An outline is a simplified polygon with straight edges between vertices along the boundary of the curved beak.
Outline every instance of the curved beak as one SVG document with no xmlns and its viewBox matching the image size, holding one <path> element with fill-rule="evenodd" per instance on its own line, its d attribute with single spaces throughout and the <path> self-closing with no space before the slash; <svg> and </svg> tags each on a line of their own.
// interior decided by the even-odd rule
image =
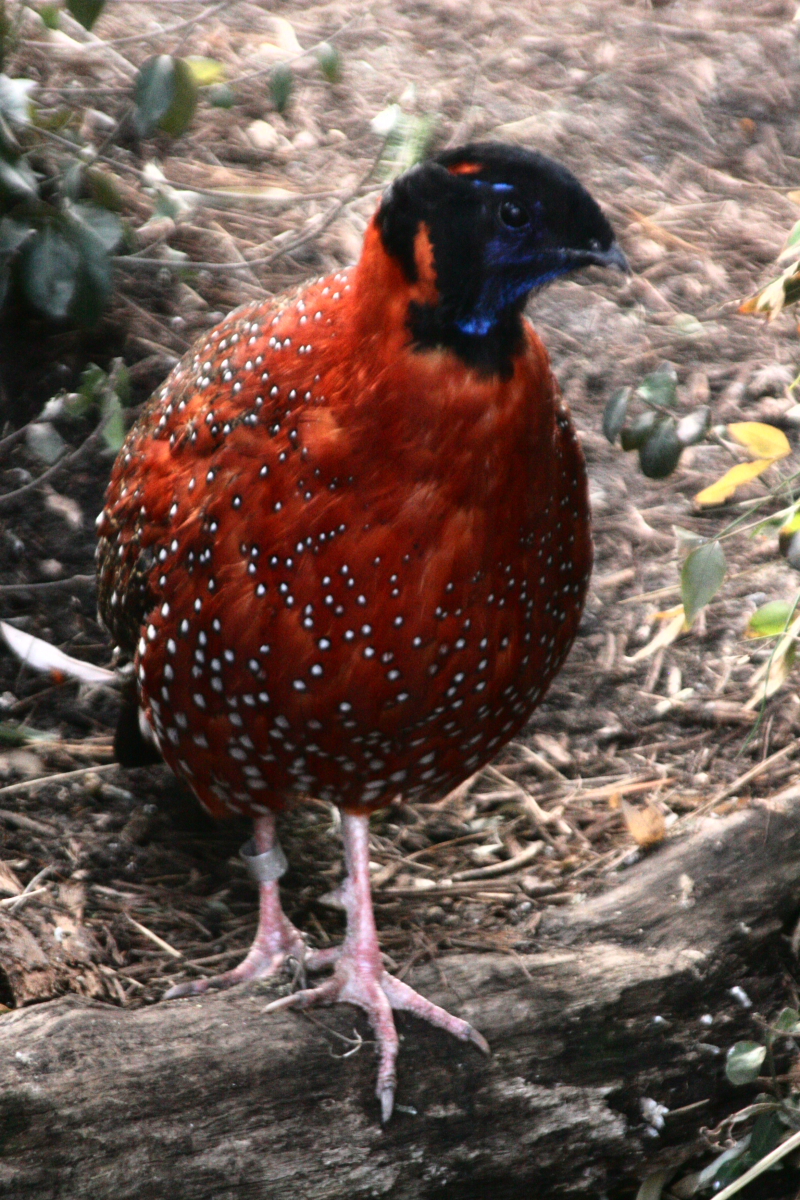
<svg viewBox="0 0 800 1200">
<path fill-rule="evenodd" d="M 589 264 L 616 269 L 625 274 L 632 274 L 627 258 L 618 244 L 615 240 L 607 251 L 591 251 L 586 253 L 585 260 Z"/>
</svg>

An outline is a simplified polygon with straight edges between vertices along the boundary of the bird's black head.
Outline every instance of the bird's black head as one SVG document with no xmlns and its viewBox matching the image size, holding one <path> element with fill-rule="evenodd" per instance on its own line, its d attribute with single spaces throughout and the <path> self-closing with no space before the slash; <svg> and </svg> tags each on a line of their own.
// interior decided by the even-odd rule
<svg viewBox="0 0 800 1200">
<path fill-rule="evenodd" d="M 522 335 L 520 315 L 529 292 L 588 264 L 628 269 L 610 225 L 592 196 L 567 169 L 543 155 L 510 145 L 485 142 L 446 151 L 399 177 L 385 193 L 377 218 L 385 250 L 399 260 L 410 283 L 418 282 L 427 256 L 435 272 L 435 301 L 413 304 L 408 318 L 416 341 L 421 346 L 448 345 L 470 363 L 491 371 L 510 369 L 511 356 Z"/>
</svg>

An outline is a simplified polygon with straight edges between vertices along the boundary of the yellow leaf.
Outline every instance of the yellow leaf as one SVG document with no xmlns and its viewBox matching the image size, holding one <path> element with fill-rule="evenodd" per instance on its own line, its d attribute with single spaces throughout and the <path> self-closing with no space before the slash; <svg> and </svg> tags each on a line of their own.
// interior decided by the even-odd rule
<svg viewBox="0 0 800 1200">
<path fill-rule="evenodd" d="M 764 314 L 771 321 L 776 318 L 786 305 L 797 303 L 800 283 L 800 260 L 789 263 L 781 275 L 771 281 L 740 305 L 739 312 L 745 314 Z"/>
<path fill-rule="evenodd" d="M 224 65 L 216 60 L 201 56 L 188 56 L 185 61 L 190 70 L 196 84 L 200 87 L 206 87 L 225 79 L 226 71 Z"/>
<path fill-rule="evenodd" d="M 643 809 L 636 808 L 623 799 L 620 805 L 625 823 L 629 833 L 640 847 L 647 848 L 660 843 L 666 835 L 666 824 L 664 816 L 659 809 L 649 804 Z"/>
<path fill-rule="evenodd" d="M 296 56 L 302 54 L 302 48 L 299 43 L 293 26 L 290 21 L 280 16 L 272 15 L 271 20 L 273 30 L 274 44 L 287 55 Z"/>
<path fill-rule="evenodd" d="M 766 314 L 772 321 L 781 311 L 785 302 L 784 279 L 781 275 L 742 303 L 739 308 L 739 312 L 744 315 L 759 314 Z"/>
<path fill-rule="evenodd" d="M 792 449 L 784 433 L 772 425 L 756 422 L 739 422 L 728 425 L 728 433 L 737 442 L 742 445 L 757 459 L 780 459 L 789 455 Z"/>
<path fill-rule="evenodd" d="M 655 619 L 663 621 L 671 621 L 679 615 L 684 616 L 684 609 L 682 604 L 679 604 L 669 609 L 660 611 L 654 614 Z"/>
<path fill-rule="evenodd" d="M 774 459 L 770 458 L 739 464 L 735 466 L 719 479 L 694 496 L 695 503 L 703 506 L 708 506 L 721 504 L 735 494 L 738 487 L 756 478 L 772 464 Z"/>
</svg>

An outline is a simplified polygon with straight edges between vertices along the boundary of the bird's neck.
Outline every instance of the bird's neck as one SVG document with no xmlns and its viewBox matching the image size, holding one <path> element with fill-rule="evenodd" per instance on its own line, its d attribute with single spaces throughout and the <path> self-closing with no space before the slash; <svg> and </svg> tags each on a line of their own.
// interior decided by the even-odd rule
<svg viewBox="0 0 800 1200">
<path fill-rule="evenodd" d="M 409 279 L 406 267 L 386 250 L 378 227 L 374 219 L 368 228 L 353 290 L 356 324 L 362 336 L 369 338 L 393 338 L 398 334 L 420 354 L 449 350 L 466 366 L 485 376 L 508 378 L 513 374 L 515 357 L 524 347 L 522 312 L 524 297 L 490 314 L 477 310 L 473 313 L 463 297 L 442 296 L 438 287 L 432 248 L 424 225 L 420 226 L 414 245 L 415 279 Z"/>
</svg>

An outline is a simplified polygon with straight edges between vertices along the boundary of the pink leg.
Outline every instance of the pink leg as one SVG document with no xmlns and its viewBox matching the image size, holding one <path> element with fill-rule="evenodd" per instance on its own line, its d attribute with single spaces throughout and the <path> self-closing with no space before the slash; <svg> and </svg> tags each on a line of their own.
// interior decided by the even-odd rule
<svg viewBox="0 0 800 1200">
<path fill-rule="evenodd" d="M 264 1012 L 272 1012 L 291 1007 L 306 1008 L 317 1003 L 347 1002 L 359 1006 L 366 1012 L 376 1037 L 380 1057 L 376 1093 L 380 1103 L 383 1123 L 387 1121 L 392 1113 L 396 1081 L 395 1065 L 398 1049 L 398 1040 L 391 1008 L 401 1009 L 416 1015 L 489 1053 L 489 1048 L 484 1038 L 467 1023 L 422 997 L 406 984 L 392 977 L 383 969 L 376 931 L 370 891 L 367 817 L 343 813 L 343 832 L 347 877 L 336 895 L 347 912 L 347 930 L 343 946 L 332 976 L 317 987 L 300 991 L 267 1005 Z"/>
<path fill-rule="evenodd" d="M 165 993 L 164 1000 L 202 994 L 210 989 L 224 989 L 239 983 L 270 976 L 278 972 L 289 955 L 298 959 L 307 969 L 315 970 L 333 963 L 339 952 L 335 950 L 308 952 L 301 934 L 288 920 L 281 907 L 278 881 L 259 883 L 259 920 L 255 939 L 245 959 L 235 968 L 217 976 L 179 984 Z M 254 820 L 254 840 L 257 853 L 262 854 L 272 849 L 276 843 L 274 816 L 270 813 Z"/>
</svg>

